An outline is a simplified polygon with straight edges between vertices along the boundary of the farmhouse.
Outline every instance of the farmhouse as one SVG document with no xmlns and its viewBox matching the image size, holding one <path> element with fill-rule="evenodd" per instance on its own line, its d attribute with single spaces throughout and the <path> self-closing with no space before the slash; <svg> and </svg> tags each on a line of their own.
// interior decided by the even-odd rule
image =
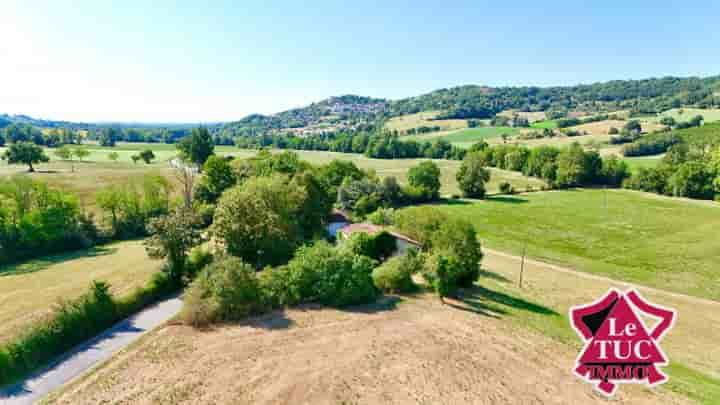
<svg viewBox="0 0 720 405">
<path fill-rule="evenodd" d="M 372 235 L 378 234 L 384 231 L 389 234 L 395 239 L 396 249 L 393 255 L 402 255 L 410 248 L 420 249 L 421 245 L 419 242 L 399 233 L 385 229 L 383 227 L 367 223 L 357 223 L 353 224 L 349 224 L 339 229 L 338 230 L 336 236 L 339 242 L 346 239 L 355 233 L 360 232 L 366 233 Z"/>
</svg>

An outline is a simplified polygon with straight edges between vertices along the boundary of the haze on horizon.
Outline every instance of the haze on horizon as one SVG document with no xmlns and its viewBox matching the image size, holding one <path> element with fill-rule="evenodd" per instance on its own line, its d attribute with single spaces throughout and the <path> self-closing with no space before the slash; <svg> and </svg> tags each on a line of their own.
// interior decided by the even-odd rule
<svg viewBox="0 0 720 405">
<path fill-rule="evenodd" d="M 24 114 L 39 118 L 91 122 L 105 121 L 156 122 L 212 122 L 237 120 L 250 113 L 274 113 L 336 95 L 351 94 L 396 99 L 463 84 L 504 85 L 569 85 L 619 79 L 636 79 L 667 76 L 707 76 L 719 73 L 720 57 L 716 48 L 720 35 L 715 27 L 720 5 L 699 1 L 673 1 L 662 5 L 644 0 L 630 3 L 616 0 L 579 7 L 577 3 L 564 0 L 541 2 L 524 1 L 502 4 L 486 1 L 468 1 L 461 4 L 363 2 L 351 5 L 325 1 L 309 7 L 287 2 L 241 4 L 223 0 L 207 7 L 193 2 L 128 2 L 109 4 L 84 0 L 69 7 L 50 1 L 28 3 L 12 0 L 5 4 L 0 20 L 0 113 Z"/>
</svg>

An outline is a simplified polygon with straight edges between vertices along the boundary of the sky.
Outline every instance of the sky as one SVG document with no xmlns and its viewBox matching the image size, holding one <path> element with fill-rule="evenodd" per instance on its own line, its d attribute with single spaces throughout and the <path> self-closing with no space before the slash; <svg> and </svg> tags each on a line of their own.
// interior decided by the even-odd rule
<svg viewBox="0 0 720 405">
<path fill-rule="evenodd" d="M 94 122 L 102 121 L 203 123 L 236 120 L 250 113 L 274 113 L 336 95 L 353 94 L 396 99 L 463 84 L 499 86 L 540 85 L 568 85 L 618 79 L 635 79 L 666 76 L 706 76 L 720 74 L 720 29 L 720 1 L 605 0 L 601 1 L 534 0 L 494 1 L 314 1 L 310 2 L 196 1 L 66 1 L 0 0 L 0 113 L 25 114 L 39 118 Z"/>
</svg>

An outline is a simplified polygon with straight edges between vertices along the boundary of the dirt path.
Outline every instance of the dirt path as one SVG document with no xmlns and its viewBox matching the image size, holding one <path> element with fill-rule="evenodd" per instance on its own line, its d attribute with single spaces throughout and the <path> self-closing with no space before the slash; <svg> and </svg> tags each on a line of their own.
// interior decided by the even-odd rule
<svg viewBox="0 0 720 405">
<path fill-rule="evenodd" d="M 173 298 L 156 304 L 117 324 L 100 335 L 82 344 L 58 359 L 51 365 L 13 386 L 0 390 L 0 404 L 11 405 L 31 404 L 80 375 L 99 363 L 108 359 L 119 350 L 125 347 L 148 331 L 167 321 L 178 313 L 182 304 L 181 298 Z"/>
</svg>

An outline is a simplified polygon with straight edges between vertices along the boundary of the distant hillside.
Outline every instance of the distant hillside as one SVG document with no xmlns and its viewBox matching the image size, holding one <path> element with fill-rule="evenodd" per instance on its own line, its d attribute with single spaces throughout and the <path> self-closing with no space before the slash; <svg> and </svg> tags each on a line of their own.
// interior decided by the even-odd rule
<svg viewBox="0 0 720 405">
<path fill-rule="evenodd" d="M 335 97 L 301 108 L 297 108 L 272 115 L 250 115 L 238 121 L 219 126 L 218 130 L 226 136 L 255 135 L 278 132 L 313 133 L 354 128 L 362 124 L 370 125 L 378 121 L 398 116 L 430 111 L 441 111 L 435 119 L 485 119 L 507 110 L 531 112 L 544 111 L 551 118 L 559 118 L 579 112 L 590 113 L 626 110 L 633 114 L 652 114 L 679 107 L 707 108 L 720 106 L 720 75 L 704 78 L 682 78 L 670 77 L 639 80 L 622 80 L 574 86 L 539 87 L 496 87 L 469 85 L 437 90 L 426 94 L 393 101 L 350 95 Z"/>
<path fill-rule="evenodd" d="M 302 128 L 319 130 L 326 129 L 346 129 L 358 124 L 367 122 L 384 113 L 387 107 L 387 100 L 353 95 L 344 95 L 336 97 L 332 97 L 305 107 L 288 110 L 272 115 L 252 114 L 240 120 L 222 125 L 219 130 L 228 136 L 255 135 L 274 130 L 290 130 Z"/>
<path fill-rule="evenodd" d="M 621 110 L 627 109 L 641 113 L 657 113 L 665 110 L 682 106 L 694 106 L 704 108 L 720 105 L 720 75 L 706 78 L 681 78 L 669 77 L 654 79 L 614 81 L 584 85 L 561 87 L 490 87 L 469 85 L 437 90 L 427 94 L 390 102 L 389 113 L 393 115 L 401 115 L 433 110 L 446 111 L 439 118 L 491 118 L 499 112 L 510 109 L 521 111 L 549 111 L 560 117 L 571 110 L 581 110 L 591 112 Z"/>
</svg>

